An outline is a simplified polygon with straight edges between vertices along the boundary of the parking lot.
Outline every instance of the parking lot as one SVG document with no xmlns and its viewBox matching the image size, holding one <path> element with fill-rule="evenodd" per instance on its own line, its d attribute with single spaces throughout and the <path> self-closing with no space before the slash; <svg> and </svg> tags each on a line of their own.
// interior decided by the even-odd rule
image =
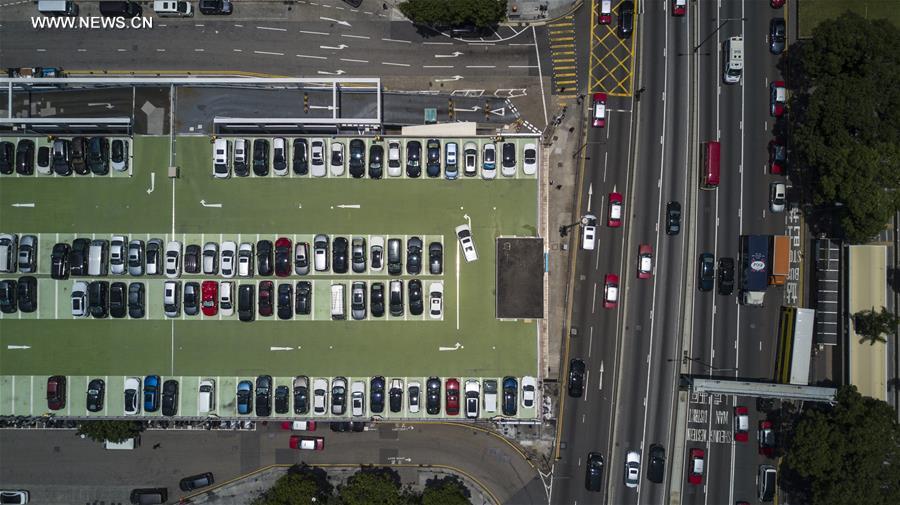
<svg viewBox="0 0 900 505">
<path fill-rule="evenodd" d="M 486 137 L 439 140 L 457 142 L 460 149 L 470 140 L 478 146 L 478 173 L 447 181 L 442 163 L 440 177 L 430 178 L 425 172 L 427 138 L 401 138 L 403 171 L 395 177 L 385 173 L 381 180 L 328 173 L 325 177 L 295 174 L 288 159 L 288 175 L 247 176 L 213 179 L 211 138 L 179 135 L 173 148 L 168 137 L 136 137 L 131 144 L 131 177 L 0 177 L 0 230 L 5 233 L 38 235 L 38 306 L 36 312 L 4 314 L 0 322 L 0 365 L 4 387 L 0 388 L 0 415 L 40 398 L 48 374 L 70 375 L 70 403 L 83 411 L 83 392 L 73 388 L 92 377 L 108 377 L 109 402 L 122 401 L 115 376 L 155 374 L 183 377 L 182 391 L 188 406 L 197 376 L 222 377 L 222 384 L 265 373 L 286 379 L 295 375 L 365 377 L 380 375 L 407 377 L 529 376 L 537 374 L 537 326 L 535 321 L 498 321 L 494 312 L 495 238 L 499 236 L 531 236 L 537 224 L 537 176 L 523 173 L 522 149 L 535 138 L 509 137 L 502 141 L 516 145 L 516 175 L 483 179 L 481 160 Z M 282 320 L 272 315 L 244 324 L 234 316 L 180 316 L 167 319 L 162 313 L 162 276 L 109 275 L 101 280 L 145 283 L 146 315 L 141 319 L 72 318 L 70 296 L 73 282 L 98 278 L 50 279 L 49 253 L 55 243 L 124 235 L 130 240 L 157 238 L 195 244 L 290 239 L 292 243 L 312 241 L 315 234 L 348 237 L 397 237 L 405 245 L 411 236 L 443 244 L 443 273 L 431 275 L 426 262 L 420 275 L 390 276 L 386 271 L 342 274 L 312 271 L 306 276 L 233 278 L 234 284 L 311 281 L 313 288 L 311 313 Z M 406 285 L 413 277 L 421 280 L 426 293 L 431 282 L 443 282 L 443 313 L 440 319 L 429 318 L 427 294 L 424 314 L 376 317 L 368 313 L 364 320 L 331 320 L 329 294 L 331 284 L 359 281 L 387 283 L 398 278 Z M 480 259 L 468 264 L 461 255 L 454 228 L 469 221 Z M 422 176 L 410 178 L 406 171 L 406 143 L 417 139 L 422 144 Z M 182 274 L 177 281 L 227 280 L 218 275 Z M 365 139 L 366 155 L 374 141 L 387 146 L 397 138 L 371 139 Z M 179 169 L 178 178 L 169 178 L 170 153 Z M 26 395 L 19 390 L 26 381 L 38 384 Z M 15 379 L 15 400 L 3 393 Z M 21 274 L 4 274 L 0 278 L 17 279 Z M 346 149 L 352 138 L 339 138 Z M 497 169 L 502 160 L 497 142 Z"/>
</svg>

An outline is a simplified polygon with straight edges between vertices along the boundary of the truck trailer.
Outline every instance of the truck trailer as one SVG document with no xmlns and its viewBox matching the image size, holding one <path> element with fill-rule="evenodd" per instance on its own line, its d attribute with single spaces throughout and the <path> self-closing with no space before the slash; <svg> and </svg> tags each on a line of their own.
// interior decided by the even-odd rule
<svg viewBox="0 0 900 505">
<path fill-rule="evenodd" d="M 755 306 L 762 306 L 766 289 L 768 285 L 769 259 L 769 235 L 742 235 L 741 240 L 741 264 L 742 268 L 741 283 L 741 300 L 744 305 Z"/>
<path fill-rule="evenodd" d="M 772 237 L 771 264 L 771 269 L 769 277 L 769 285 L 781 286 L 785 284 L 789 274 L 790 262 L 790 238 L 785 235 L 777 235 Z"/>
</svg>

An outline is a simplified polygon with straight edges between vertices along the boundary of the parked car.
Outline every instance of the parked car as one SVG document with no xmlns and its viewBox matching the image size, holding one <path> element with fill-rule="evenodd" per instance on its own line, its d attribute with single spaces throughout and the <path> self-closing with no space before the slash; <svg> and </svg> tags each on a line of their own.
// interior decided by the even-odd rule
<svg viewBox="0 0 900 505">
<path fill-rule="evenodd" d="M 215 482 L 212 473 L 208 472 L 202 474 L 186 477 L 180 480 L 179 486 L 182 491 L 191 491 L 210 486 Z M 201 10 L 203 7 L 204 1 L 201 0 L 200 4 Z"/>
<path fill-rule="evenodd" d="M 313 246 L 314 250 L 314 262 L 315 270 L 321 272 L 329 271 L 329 240 L 327 236 L 322 234 L 314 236 Z"/>
<path fill-rule="evenodd" d="M 247 380 L 243 380 L 238 383 L 236 396 L 237 410 L 238 414 L 247 415 L 252 413 L 253 404 L 251 399 L 253 395 L 253 385 L 251 381 Z"/>
<path fill-rule="evenodd" d="M 109 283 L 106 281 L 92 281 L 88 286 L 88 310 L 93 318 L 106 318 L 108 315 L 109 303 L 108 305 L 109 289 Z"/>
<path fill-rule="evenodd" d="M 53 141 L 52 148 L 52 169 L 55 174 L 62 176 L 67 176 L 71 175 L 73 170 L 70 161 L 70 146 L 69 141 L 61 139 L 57 139 Z"/>
<path fill-rule="evenodd" d="M 37 150 L 36 168 L 39 174 L 46 175 L 50 175 L 53 173 L 51 163 L 51 148 L 48 146 L 40 146 Z"/>
<path fill-rule="evenodd" d="M 369 163 L 368 174 L 370 179 L 381 179 L 383 176 L 383 169 L 384 147 L 378 144 L 371 144 L 369 151 Z"/>
<path fill-rule="evenodd" d="M 299 315 L 309 315 L 311 311 L 312 299 L 312 286 L 310 282 L 306 281 L 301 281 L 296 283 L 296 289 L 295 312 Z"/>
<path fill-rule="evenodd" d="M 359 139 L 352 139 L 349 144 L 349 150 L 348 171 L 353 178 L 362 178 L 365 174 L 365 144 L 363 140 Z"/>
<path fill-rule="evenodd" d="M 525 408 L 534 408 L 537 394 L 535 377 L 529 376 L 522 377 L 522 406 Z"/>
<path fill-rule="evenodd" d="M 430 415 L 435 415 L 439 414 L 441 406 L 441 381 L 436 377 L 430 377 L 426 382 L 426 412 Z"/>
<path fill-rule="evenodd" d="M 257 274 L 261 276 L 272 276 L 274 271 L 273 264 L 273 243 L 269 240 L 259 240 L 256 245 Z"/>
<path fill-rule="evenodd" d="M 70 297 L 71 297 L 71 313 L 73 317 L 83 317 L 87 315 L 88 311 L 88 304 L 87 300 L 88 284 L 82 281 L 76 281 L 73 285 Z M 3 289 L 0 289 L 0 294 L 2 294 Z M 15 287 L 13 287 L 13 292 L 15 292 Z M 11 283 L 16 281 L 7 281 Z"/>
<path fill-rule="evenodd" d="M 409 310 L 411 315 L 415 315 L 417 316 L 422 314 L 424 310 L 424 306 L 422 288 L 422 282 L 418 279 L 412 279 L 407 283 L 408 287 Z"/>
<path fill-rule="evenodd" d="M 18 310 L 17 293 L 17 281 L 9 278 L 4 280 L 0 280 L 0 312 L 8 314 L 14 313 Z M 74 299 L 74 292 L 73 294 L 73 301 Z M 73 315 L 75 315 L 74 310 L 73 311 Z M 82 313 L 78 315 L 84 315 Z"/>
<path fill-rule="evenodd" d="M 36 235 L 22 235 L 19 241 L 18 248 L 18 268 L 20 273 L 32 273 L 36 272 L 36 266 L 38 251 L 38 239 Z"/>
<path fill-rule="evenodd" d="M 140 399 L 141 379 L 137 377 L 129 377 L 125 379 L 124 386 L 124 413 L 127 415 L 135 415 L 140 413 Z"/>
<path fill-rule="evenodd" d="M 200 311 L 201 296 L 200 289 L 200 284 L 196 282 L 186 282 L 184 286 L 183 301 L 184 311 L 185 315 L 192 316 L 198 315 Z"/>
<path fill-rule="evenodd" d="M 235 176 L 244 177 L 249 176 L 250 170 L 248 164 L 248 149 L 250 148 L 248 140 L 238 138 L 233 141 L 234 148 L 233 149 L 233 167 Z"/>
<path fill-rule="evenodd" d="M 256 382 L 255 405 L 257 416 L 266 417 L 271 414 L 272 398 L 272 377 L 267 375 L 262 375 L 257 377 Z"/>
<path fill-rule="evenodd" d="M 634 3 L 630 0 L 626 0 L 619 4 L 617 20 L 618 20 L 617 33 L 622 39 L 630 38 L 633 31 L 634 17 Z"/>
<path fill-rule="evenodd" d="M 445 411 L 447 415 L 454 416 L 459 415 L 460 405 L 460 385 L 458 379 L 454 378 L 450 378 L 445 381 L 445 387 L 446 391 L 445 395 Z"/>
<path fill-rule="evenodd" d="M 124 139 L 114 139 L 111 144 L 111 165 L 113 170 L 119 172 L 124 172 L 128 170 L 128 145 Z"/>
<path fill-rule="evenodd" d="M 297 275 L 308 275 L 310 266 L 309 259 L 309 244 L 306 242 L 296 242 L 294 250 L 294 267 Z"/>
<path fill-rule="evenodd" d="M 263 177 L 269 175 L 269 154 L 270 150 L 268 140 L 264 139 L 255 139 L 253 142 L 253 152 L 252 165 L 253 171 L 256 176 Z"/>
<path fill-rule="evenodd" d="M 163 273 L 163 269 L 162 266 L 164 253 L 162 240 L 154 238 L 149 240 L 147 243 L 146 254 L 146 275 L 158 275 Z"/>
<path fill-rule="evenodd" d="M 366 316 L 366 300 L 367 296 L 366 289 L 366 282 L 357 281 L 352 283 L 351 296 L 351 315 L 354 320 L 364 320 Z"/>
<path fill-rule="evenodd" d="M 310 172 L 313 177 L 324 177 L 326 174 L 325 159 L 325 143 L 324 139 L 318 138 L 313 138 L 311 141 L 311 167 Z"/>
<path fill-rule="evenodd" d="M 422 259 L 422 254 L 423 242 L 418 236 L 412 236 L 407 241 L 406 269 L 408 274 L 413 275 L 417 275 L 421 273 Z"/>
<path fill-rule="evenodd" d="M 274 297 L 274 283 L 271 281 L 263 281 L 259 283 L 258 294 L 258 311 L 260 316 L 268 317 L 273 315 Z"/>
<path fill-rule="evenodd" d="M 220 251 L 220 266 L 222 277 L 230 278 L 235 275 L 235 265 L 237 254 L 237 244 L 232 241 L 224 241 Z"/>
<path fill-rule="evenodd" d="M 16 157 L 15 162 L 17 174 L 29 176 L 34 174 L 34 167 L 35 145 L 33 140 L 29 139 L 20 139 L 16 148 Z M 0 166 L 0 173 L 10 173 L 6 167 Z M 4 157 L 4 148 L 0 146 L 0 158 Z M 11 158 L 6 158 L 7 167 Z M 0 159 L 0 165 L 3 165 L 3 161 Z M 9 145 L 11 148 L 11 143 L 3 143 Z"/>
<path fill-rule="evenodd" d="M 107 175 L 109 172 L 109 140 L 103 137 L 91 137 L 88 143 L 87 162 L 90 171 L 95 175 Z"/>
<path fill-rule="evenodd" d="M 203 314 L 208 317 L 214 317 L 218 312 L 218 281 L 203 281 L 201 288 L 201 306 Z"/>
<path fill-rule="evenodd" d="M 429 314 L 432 319 L 441 319 L 443 315 L 443 283 L 439 282 L 432 282 L 429 286 L 430 310 Z"/>
<path fill-rule="evenodd" d="M 769 49 L 772 54 L 780 54 L 785 50 L 786 34 L 786 26 L 784 18 L 777 17 L 770 20 L 769 35 Z"/>
<path fill-rule="evenodd" d="M 783 116 L 786 102 L 786 89 L 784 81 L 773 81 L 770 85 L 770 116 L 778 118 Z"/>
<path fill-rule="evenodd" d="M 233 11 L 233 5 L 231 0 L 200 0 L 198 8 L 203 15 L 230 15 Z M 210 477 L 210 484 L 212 484 L 212 474 L 208 474 Z"/>
<path fill-rule="evenodd" d="M 776 438 L 774 428 L 772 421 L 766 420 L 760 420 L 758 426 L 757 438 L 758 440 L 758 454 L 771 458 L 775 456 Z"/>
<path fill-rule="evenodd" d="M 110 284 L 109 295 L 109 312 L 111 317 L 116 318 L 124 318 L 127 314 L 127 284 L 124 282 L 114 282 Z"/>
<path fill-rule="evenodd" d="M 218 274 L 218 270 L 219 250 L 217 242 L 208 242 L 203 245 L 202 260 L 202 272 L 206 275 L 214 275 Z"/>
<path fill-rule="evenodd" d="M 240 245 L 238 250 L 237 261 L 238 268 L 237 269 L 238 275 L 242 277 L 250 277 L 253 275 L 254 267 L 254 256 L 252 243 L 243 242 Z"/>
<path fill-rule="evenodd" d="M 380 414 L 384 411 L 385 391 L 386 384 L 384 377 L 380 376 L 376 376 L 371 379 L 370 384 L 370 409 L 373 414 Z"/>
<path fill-rule="evenodd" d="M 354 237 L 352 240 L 351 254 L 352 258 L 352 270 L 356 273 L 366 273 L 366 240 L 362 237 Z"/>
<path fill-rule="evenodd" d="M 0 144 L 0 174 L 12 174 L 15 163 L 15 157 L 14 152 L 17 150 L 12 142 L 2 141 Z"/>
<path fill-rule="evenodd" d="M 307 175 L 309 170 L 309 153 L 307 140 L 302 138 L 295 138 L 293 141 L 292 156 L 292 166 L 293 170 L 296 175 Z"/>
<path fill-rule="evenodd" d="M 388 176 L 395 177 L 399 177 L 401 174 L 401 145 L 399 141 L 390 141 L 388 144 L 388 157 L 387 170 Z"/>
<path fill-rule="evenodd" d="M 774 213 L 779 213 L 785 211 L 786 197 L 786 184 L 779 182 L 772 182 L 770 185 L 770 211 Z"/>
<path fill-rule="evenodd" d="M 327 393 L 328 383 L 326 379 L 322 378 L 316 378 L 313 384 L 313 392 L 314 396 L 313 403 L 313 410 L 315 415 L 322 415 L 326 413 L 327 407 Z"/>
<path fill-rule="evenodd" d="M 286 139 L 278 137 L 273 139 L 273 171 L 276 176 L 284 176 L 288 175 L 287 158 L 285 140 Z"/>
<path fill-rule="evenodd" d="M 770 173 L 774 175 L 781 175 L 785 172 L 786 164 L 786 156 L 787 150 L 783 139 L 779 137 L 775 137 L 768 143 L 769 159 Z"/>
<path fill-rule="evenodd" d="M 501 174 L 506 177 L 511 177 L 516 175 L 517 164 L 516 155 L 516 145 L 511 142 L 505 142 L 502 146 L 502 155 Z"/>
<path fill-rule="evenodd" d="M 94 413 L 102 411 L 104 406 L 105 384 L 104 380 L 99 378 L 90 380 L 86 393 L 86 409 L 90 412 L 94 412 Z"/>
<path fill-rule="evenodd" d="M 416 178 L 421 176 L 421 143 L 416 140 L 406 142 L 406 176 L 412 178 Z"/>
<path fill-rule="evenodd" d="M 64 409 L 66 404 L 66 377 L 61 375 L 55 375 L 48 378 L 46 388 L 47 406 L 49 410 L 56 411 Z"/>
<path fill-rule="evenodd" d="M 480 397 L 480 385 L 478 381 L 474 379 L 466 380 L 465 387 L 465 397 L 464 401 L 465 405 L 465 417 L 468 419 L 477 419 L 479 415 Z"/>
<path fill-rule="evenodd" d="M 458 160 L 458 144 L 455 142 L 448 142 L 445 146 L 445 178 L 449 180 L 453 180 L 457 179 L 459 175 Z"/>
<path fill-rule="evenodd" d="M 346 409 L 347 383 L 347 379 L 343 377 L 336 377 L 332 380 L 331 389 L 331 414 L 335 416 L 344 416 Z"/>
<path fill-rule="evenodd" d="M 342 274 L 347 273 L 349 269 L 348 254 L 349 245 L 348 240 L 344 237 L 335 237 L 332 246 L 332 272 Z"/>
<path fill-rule="evenodd" d="M 65 280 L 69 278 L 69 262 L 70 246 L 65 243 L 58 243 L 53 246 L 51 254 L 51 259 L 50 274 L 52 279 L 59 280 Z"/>
<path fill-rule="evenodd" d="M 170 278 L 177 278 L 180 274 L 180 258 L 182 250 L 182 244 L 178 241 L 171 241 L 166 245 L 165 258 L 165 275 Z"/>
<path fill-rule="evenodd" d="M 427 157 L 426 172 L 428 176 L 434 178 L 440 176 L 441 160 L 441 145 L 440 140 L 432 138 L 428 140 L 426 145 L 427 153 Z"/>
<path fill-rule="evenodd" d="M 129 285 L 128 296 L 128 307 L 129 317 L 136 319 L 144 318 L 145 314 L 145 302 L 144 298 L 145 294 L 145 288 L 143 283 L 137 282 L 133 282 Z"/>
<path fill-rule="evenodd" d="M 294 314 L 293 308 L 294 304 L 293 293 L 293 286 L 289 283 L 282 283 L 278 285 L 277 298 L 277 315 L 279 319 L 284 320 L 292 319 Z"/>
<path fill-rule="evenodd" d="M 515 416 L 517 412 L 518 381 L 514 377 L 508 376 L 503 378 L 502 387 L 502 413 L 506 416 Z"/>
<path fill-rule="evenodd" d="M 537 146 L 533 143 L 527 143 L 523 149 L 523 173 L 526 175 L 535 175 L 537 170 Z"/>
<path fill-rule="evenodd" d="M 279 277 L 286 277 L 291 274 L 292 252 L 292 245 L 290 239 L 283 237 L 279 237 L 275 243 L 275 258 L 274 265 L 275 275 Z"/>
<path fill-rule="evenodd" d="M 477 158 L 478 152 L 477 145 L 473 142 L 466 142 L 463 147 L 463 174 L 468 177 L 472 177 L 477 175 Z"/>
<path fill-rule="evenodd" d="M 202 251 L 199 245 L 193 244 L 185 246 L 182 264 L 182 266 L 184 273 L 195 274 L 201 273 Z"/>
<path fill-rule="evenodd" d="M 408 382 L 407 392 L 408 402 L 408 413 L 418 413 L 420 408 L 420 395 L 421 385 L 418 381 Z"/>
<path fill-rule="evenodd" d="M 482 179 L 495 179 L 497 174 L 496 169 L 496 146 L 491 142 L 483 144 L 482 163 Z"/>
<path fill-rule="evenodd" d="M 298 415 L 307 414 L 309 409 L 309 378 L 306 376 L 298 376 L 294 378 L 292 385 L 293 391 L 294 413 Z"/>
<path fill-rule="evenodd" d="M 173 416 L 177 415 L 178 407 L 178 391 L 179 393 L 178 381 L 170 379 L 163 382 L 162 397 L 162 407 L 161 411 L 164 416 Z"/>
<path fill-rule="evenodd" d="M 143 389 L 143 407 L 145 412 L 154 412 L 159 409 L 160 393 L 160 377 L 157 375 L 149 375 L 144 378 Z"/>
<path fill-rule="evenodd" d="M 344 153 L 343 144 L 339 142 L 331 141 L 331 153 L 329 165 L 331 174 L 333 176 L 343 176 L 344 172 Z"/>
</svg>

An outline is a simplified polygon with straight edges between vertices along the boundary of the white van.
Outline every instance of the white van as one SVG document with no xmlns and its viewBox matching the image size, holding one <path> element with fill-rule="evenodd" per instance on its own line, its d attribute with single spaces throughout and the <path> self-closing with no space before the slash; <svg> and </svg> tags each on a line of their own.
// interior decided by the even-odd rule
<svg viewBox="0 0 900 505">
<path fill-rule="evenodd" d="M 333 284 L 331 287 L 331 316 L 333 320 L 341 320 L 345 319 L 345 284 Z"/>
<path fill-rule="evenodd" d="M 104 240 L 92 240 L 89 250 L 88 276 L 107 276 L 107 257 L 108 251 L 107 242 Z"/>
<path fill-rule="evenodd" d="M 15 272 L 17 265 L 18 236 L 10 234 L 0 234 L 0 272 Z"/>
<path fill-rule="evenodd" d="M 485 379 L 483 382 L 484 395 L 483 393 L 483 411 L 486 413 L 493 413 L 497 411 L 498 380 L 494 379 Z"/>
<path fill-rule="evenodd" d="M 724 83 L 728 84 L 732 84 L 740 82 L 744 63 L 743 59 L 744 51 L 743 37 L 738 36 L 727 39 L 723 44 L 723 73 L 722 78 Z"/>
<path fill-rule="evenodd" d="M 198 415 L 204 415 L 209 413 L 215 411 L 215 379 L 207 378 L 201 380 L 199 384 L 198 401 Z"/>
<path fill-rule="evenodd" d="M 71 0 L 38 0 L 38 11 L 45 15 L 52 16 L 77 16 L 79 11 L 76 3 Z"/>
<path fill-rule="evenodd" d="M 213 153 L 214 164 L 213 165 L 213 176 L 216 178 L 229 178 L 228 157 L 228 140 L 220 138 L 215 140 L 214 144 Z"/>
<path fill-rule="evenodd" d="M 188 17 L 193 16 L 193 9 L 191 3 L 187 1 L 175 1 L 155 0 L 153 3 L 153 9 L 159 17 Z"/>
<path fill-rule="evenodd" d="M 118 443 L 114 442 L 110 442 L 109 440 L 104 441 L 104 449 L 111 450 L 132 450 L 136 447 L 140 445 L 140 441 L 139 437 L 134 437 Z"/>
</svg>

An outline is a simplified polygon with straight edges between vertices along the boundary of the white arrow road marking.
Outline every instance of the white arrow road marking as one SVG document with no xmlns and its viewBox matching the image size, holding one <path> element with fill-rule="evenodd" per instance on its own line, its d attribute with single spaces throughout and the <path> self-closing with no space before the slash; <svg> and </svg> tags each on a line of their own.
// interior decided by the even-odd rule
<svg viewBox="0 0 900 505">
<path fill-rule="evenodd" d="M 155 187 L 155 173 L 151 171 L 151 187 L 146 190 L 148 194 L 152 193 L 154 191 Z"/>
<path fill-rule="evenodd" d="M 11 349 L 14 350 L 19 349 L 23 350 L 26 349 L 30 349 L 30 346 L 22 345 L 9 345 L 8 344 L 7 349 Z"/>
<path fill-rule="evenodd" d="M 494 114 L 500 116 L 504 116 L 505 114 L 505 107 L 502 108 L 496 109 L 495 109 L 488 111 L 492 114 Z"/>
<path fill-rule="evenodd" d="M 436 82 L 440 82 L 457 81 L 463 79 L 463 76 L 457 75 L 456 75 L 451 78 L 443 79 L 435 79 Z"/>
<path fill-rule="evenodd" d="M 102 102 L 98 103 L 89 103 L 86 105 L 91 106 L 105 106 L 106 109 L 113 109 L 114 107 L 111 103 L 105 102 Z"/>
<path fill-rule="evenodd" d="M 450 54 L 435 54 L 434 57 L 437 58 L 448 58 L 457 57 L 463 54 L 462 52 L 456 51 Z"/>
<path fill-rule="evenodd" d="M 346 21 L 337 20 L 332 18 L 325 17 L 321 17 L 318 19 L 325 21 L 333 22 L 343 26 L 350 27 L 352 27 L 350 23 Z"/>
<path fill-rule="evenodd" d="M 471 108 L 460 108 L 454 107 L 454 112 L 476 112 L 480 110 L 481 110 L 481 108 L 477 106 L 475 106 Z"/>
<path fill-rule="evenodd" d="M 33 208 L 35 207 L 35 203 L 14 203 L 16 204 L 11 204 L 12 207 L 22 207 Z"/>
<path fill-rule="evenodd" d="M 221 208 L 223 204 L 219 203 L 206 203 L 205 200 L 201 200 L 200 202 L 202 206 L 210 208 Z"/>
<path fill-rule="evenodd" d="M 439 351 L 453 351 L 457 350 L 462 349 L 465 347 L 458 342 L 452 347 L 445 347 L 443 346 L 439 347 Z"/>
<path fill-rule="evenodd" d="M 358 209 L 362 207 L 358 204 L 341 204 L 336 207 L 341 208 L 345 209 L 349 208 L 354 209 Z"/>
<path fill-rule="evenodd" d="M 589 187 L 589 191 L 588 193 L 589 197 L 587 207 L 588 214 L 591 210 L 592 192 L 593 194 L 592 187 L 592 182 Z"/>
<path fill-rule="evenodd" d="M 344 44 L 340 44 L 339 46 L 320 46 L 320 49 L 333 50 L 341 50 L 350 47 Z"/>
<path fill-rule="evenodd" d="M 316 72 L 321 75 L 341 75 L 345 73 L 345 71 L 343 70 L 337 70 L 336 72 L 320 71 L 322 70 Z"/>
<path fill-rule="evenodd" d="M 285 347 L 271 346 L 270 349 L 272 351 L 284 351 L 293 350 L 293 347 Z"/>
</svg>

